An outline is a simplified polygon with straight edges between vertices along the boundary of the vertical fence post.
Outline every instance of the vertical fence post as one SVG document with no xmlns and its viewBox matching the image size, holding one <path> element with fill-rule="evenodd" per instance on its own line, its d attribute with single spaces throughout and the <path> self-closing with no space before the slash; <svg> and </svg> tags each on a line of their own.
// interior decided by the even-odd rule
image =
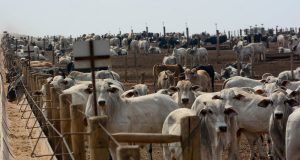
<svg viewBox="0 0 300 160">
<path fill-rule="evenodd" d="M 186 117 L 182 118 L 180 123 L 181 129 L 181 134 L 182 138 L 181 141 L 182 151 L 182 155 L 184 160 L 199 160 L 200 156 L 201 158 L 200 151 L 200 132 L 199 117 L 197 116 L 188 116 L 190 117 Z"/>
<path fill-rule="evenodd" d="M 109 155 L 108 146 L 109 141 L 108 140 L 108 135 L 103 131 L 99 125 L 99 121 L 105 128 L 106 120 L 107 122 L 107 117 L 105 116 L 93 116 L 95 117 L 90 117 L 88 120 L 88 131 L 90 134 L 88 140 L 89 138 L 89 144 L 90 156 L 91 160 L 107 160 Z"/>
<path fill-rule="evenodd" d="M 120 160 L 140 160 L 140 156 L 139 147 L 135 145 L 136 146 L 119 146 L 117 149 L 117 159 Z"/>
<path fill-rule="evenodd" d="M 293 52 L 291 52 L 290 55 L 290 68 L 291 72 L 292 80 L 294 80 L 294 76 L 293 67 L 293 62 L 294 64 L 293 59 Z"/>
<path fill-rule="evenodd" d="M 84 116 L 82 113 L 83 109 L 83 105 L 71 105 L 70 111 L 71 121 L 71 132 L 73 133 L 80 132 L 84 132 L 85 129 L 83 121 L 84 120 Z M 81 134 L 77 135 L 76 134 L 71 136 L 73 153 L 74 158 L 80 160 L 86 159 L 85 154 L 85 148 L 84 139 L 84 135 Z"/>
<path fill-rule="evenodd" d="M 129 54 L 125 55 L 125 72 L 124 76 L 125 78 L 125 82 L 128 82 L 128 77 L 127 72 L 128 74 L 127 70 L 128 72 L 128 55 Z"/>
<path fill-rule="evenodd" d="M 62 135 L 66 133 L 70 133 L 71 127 L 71 123 L 69 119 L 70 119 L 70 105 L 67 101 L 67 99 L 71 99 L 72 98 L 70 94 L 61 94 L 60 96 L 59 94 L 60 112 L 60 118 L 62 121 L 60 123 L 60 127 L 61 133 Z M 71 140 L 70 136 L 66 136 L 64 137 L 70 149 L 72 148 Z M 63 153 L 67 153 L 67 150 L 65 146 L 63 144 L 62 147 L 62 151 Z M 63 157 L 63 160 L 67 160 L 68 159 L 68 155 L 65 154 L 61 157 Z"/>
<path fill-rule="evenodd" d="M 220 48 L 219 35 L 219 30 L 216 30 L 217 40 L 216 48 L 217 52 L 217 62 L 219 65 L 220 61 Z"/>
<path fill-rule="evenodd" d="M 60 119 L 59 105 L 59 96 L 58 96 L 54 87 L 50 87 L 50 85 L 49 85 L 51 101 L 51 109 L 49 109 L 52 116 L 52 120 L 51 118 L 50 121 L 56 129 L 60 132 L 61 132 L 60 125 L 60 121 L 57 120 Z M 53 138 L 53 140 L 54 148 L 57 144 L 61 144 L 63 143 L 58 143 L 62 140 L 59 138 Z M 62 153 L 62 145 L 58 145 L 60 146 L 57 146 L 57 153 Z M 53 132 L 53 136 L 58 136 L 54 131 Z M 62 156 L 60 155 L 59 154 L 58 159 L 62 159 Z"/>
</svg>

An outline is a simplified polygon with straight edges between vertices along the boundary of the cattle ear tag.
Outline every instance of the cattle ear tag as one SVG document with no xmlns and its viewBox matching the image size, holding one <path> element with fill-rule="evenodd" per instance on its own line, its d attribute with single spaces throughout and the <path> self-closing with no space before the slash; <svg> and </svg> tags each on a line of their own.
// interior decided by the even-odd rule
<svg viewBox="0 0 300 160">
<path fill-rule="evenodd" d="M 264 99 L 257 104 L 260 108 L 261 107 L 265 108 L 270 104 L 272 104 L 272 101 L 268 99 Z"/>
<path fill-rule="evenodd" d="M 233 98 L 239 100 L 240 100 L 245 97 L 244 95 L 240 94 L 237 95 Z"/>
<path fill-rule="evenodd" d="M 222 99 L 219 95 L 215 95 L 211 98 L 214 99 L 220 99 L 221 100 Z"/>
</svg>

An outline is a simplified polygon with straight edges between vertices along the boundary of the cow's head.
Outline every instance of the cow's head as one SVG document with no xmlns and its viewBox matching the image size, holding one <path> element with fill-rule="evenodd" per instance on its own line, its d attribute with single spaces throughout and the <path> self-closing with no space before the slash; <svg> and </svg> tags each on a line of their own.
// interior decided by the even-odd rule
<svg viewBox="0 0 300 160">
<path fill-rule="evenodd" d="M 192 85 L 190 81 L 188 80 L 181 80 L 180 82 L 179 80 L 176 87 L 170 87 L 169 90 L 172 93 L 177 92 L 178 96 L 178 104 L 184 104 L 182 105 L 186 106 L 190 104 L 195 100 L 194 91 L 196 91 L 203 88 L 199 87 L 201 86 L 196 85 Z"/>
<path fill-rule="evenodd" d="M 274 118 L 278 120 L 279 120 L 285 117 L 287 118 L 287 117 L 292 110 L 292 107 L 298 104 L 296 101 L 296 100 L 289 98 L 287 94 L 284 90 L 276 90 L 275 92 L 270 95 L 270 99 L 267 101 L 271 101 L 271 104 L 274 109 L 273 114 Z"/>
</svg>

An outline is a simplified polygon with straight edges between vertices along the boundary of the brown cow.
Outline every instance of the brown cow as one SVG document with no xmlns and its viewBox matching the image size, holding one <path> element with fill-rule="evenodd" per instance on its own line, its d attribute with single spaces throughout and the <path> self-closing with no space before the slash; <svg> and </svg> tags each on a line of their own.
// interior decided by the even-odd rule
<svg viewBox="0 0 300 160">
<path fill-rule="evenodd" d="M 211 80 L 209 74 L 204 70 L 198 70 L 194 68 L 195 69 L 189 70 L 191 69 L 186 69 L 185 72 L 185 77 L 186 79 L 191 81 L 192 85 L 196 85 L 200 86 L 201 90 L 201 91 L 206 92 L 210 92 L 211 90 Z"/>
<path fill-rule="evenodd" d="M 181 80 L 184 79 L 184 71 L 181 65 L 175 64 L 177 65 L 167 65 L 155 64 L 153 67 L 154 84 L 155 87 L 156 85 L 156 81 L 157 83 L 158 76 L 161 71 L 169 70 L 174 73 L 175 81 L 176 81 L 175 83 L 176 85 L 177 81 L 181 79 Z M 155 90 L 156 92 L 156 87 Z"/>
</svg>

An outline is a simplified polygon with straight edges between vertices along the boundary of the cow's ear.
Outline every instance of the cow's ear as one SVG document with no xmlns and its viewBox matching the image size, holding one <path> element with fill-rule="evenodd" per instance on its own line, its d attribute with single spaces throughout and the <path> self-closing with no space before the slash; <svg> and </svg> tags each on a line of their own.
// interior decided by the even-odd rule
<svg viewBox="0 0 300 160">
<path fill-rule="evenodd" d="M 273 102 L 269 99 L 264 99 L 257 104 L 260 108 L 261 107 L 266 108 L 270 103 L 272 106 Z"/>
<path fill-rule="evenodd" d="M 116 93 L 119 89 L 115 87 L 109 87 L 111 88 L 107 89 L 107 91 L 112 93 Z"/>
<path fill-rule="evenodd" d="M 281 85 L 286 87 L 290 82 L 287 80 L 285 80 L 281 82 Z"/>
<path fill-rule="evenodd" d="M 294 97 L 298 95 L 299 93 L 296 91 L 292 91 L 289 95 L 289 97 Z"/>
<path fill-rule="evenodd" d="M 172 93 L 177 92 L 179 90 L 178 87 L 172 86 L 170 87 L 169 87 L 168 91 Z"/>
<path fill-rule="evenodd" d="M 68 81 L 64 80 L 60 82 L 62 83 L 61 84 L 67 85 L 68 83 Z"/>
<path fill-rule="evenodd" d="M 287 100 L 283 103 L 288 104 L 292 107 L 298 105 L 297 101 L 293 99 L 289 99 Z"/>
<path fill-rule="evenodd" d="M 136 90 L 134 90 L 129 92 L 125 95 L 124 96 L 124 97 L 129 98 L 135 96 L 139 95 L 138 94 Z"/>
<path fill-rule="evenodd" d="M 87 87 L 84 91 L 85 93 L 90 94 L 93 92 L 93 88 L 91 87 Z"/>
<path fill-rule="evenodd" d="M 195 91 L 201 87 L 197 85 L 193 85 L 191 88 L 192 91 Z"/>
<path fill-rule="evenodd" d="M 218 99 L 222 100 L 223 98 L 222 99 L 219 95 L 215 95 L 211 98 L 214 99 Z"/>
<path fill-rule="evenodd" d="M 255 91 L 256 94 L 261 95 L 265 93 L 266 92 L 262 89 L 259 89 Z"/>
<path fill-rule="evenodd" d="M 224 114 L 230 117 L 232 117 L 238 115 L 238 113 L 234 110 L 231 108 L 227 108 L 224 110 Z"/>
<path fill-rule="evenodd" d="M 237 100 L 241 100 L 241 99 L 245 98 L 245 96 L 241 94 L 237 94 L 239 95 L 235 95 L 233 98 Z"/>
</svg>

